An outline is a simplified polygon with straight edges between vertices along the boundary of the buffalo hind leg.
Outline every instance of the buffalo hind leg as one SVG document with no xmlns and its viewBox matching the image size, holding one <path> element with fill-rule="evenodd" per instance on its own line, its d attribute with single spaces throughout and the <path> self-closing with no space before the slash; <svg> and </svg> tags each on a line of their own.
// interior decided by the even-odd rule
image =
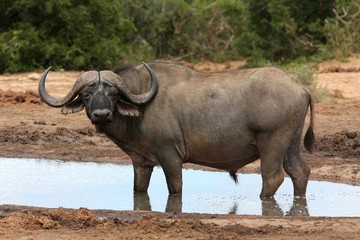
<svg viewBox="0 0 360 240">
<path fill-rule="evenodd" d="M 276 192 L 284 180 L 283 160 L 290 142 L 286 136 L 283 132 L 277 132 L 273 133 L 259 133 L 256 139 L 257 146 L 260 154 L 261 168 L 262 182 L 263 180 L 262 190 L 260 196 L 261 199 L 272 197 Z"/>
<path fill-rule="evenodd" d="M 310 169 L 304 160 L 301 151 L 302 126 L 297 131 L 293 139 L 292 140 L 290 145 L 284 158 L 284 168 L 286 172 L 290 177 L 293 183 L 294 189 L 294 196 L 304 196 L 306 192 L 307 186 L 308 181 L 310 173 Z"/>
<path fill-rule="evenodd" d="M 261 171 L 262 179 L 263 183 L 261 192 L 260 197 L 262 199 L 270 197 L 273 197 L 276 192 L 284 180 L 284 174 L 282 166 L 282 161 L 280 162 L 277 160 L 273 160 L 275 161 L 271 160 L 276 158 L 269 158 L 267 159 L 261 159 Z"/>
</svg>

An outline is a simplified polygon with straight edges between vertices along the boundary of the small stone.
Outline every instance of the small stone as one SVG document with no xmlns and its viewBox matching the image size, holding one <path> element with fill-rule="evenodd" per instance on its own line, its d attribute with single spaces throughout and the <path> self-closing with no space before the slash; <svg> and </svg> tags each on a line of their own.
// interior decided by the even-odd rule
<svg viewBox="0 0 360 240">
<path fill-rule="evenodd" d="M 346 132 L 346 134 L 347 138 L 352 139 L 356 138 L 357 136 L 357 132 Z"/>
</svg>

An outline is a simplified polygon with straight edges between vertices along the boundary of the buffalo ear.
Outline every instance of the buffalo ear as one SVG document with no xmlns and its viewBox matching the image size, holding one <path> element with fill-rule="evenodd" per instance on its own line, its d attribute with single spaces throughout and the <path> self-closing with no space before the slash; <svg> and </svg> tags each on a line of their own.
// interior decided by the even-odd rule
<svg viewBox="0 0 360 240">
<path fill-rule="evenodd" d="M 65 104 L 65 106 L 63 107 L 61 112 L 65 115 L 71 113 L 79 112 L 80 111 L 84 109 L 84 105 L 81 99 L 82 98 L 78 98 L 73 101 L 69 103 Z"/>
<path fill-rule="evenodd" d="M 117 103 L 117 109 L 120 114 L 125 116 L 136 117 L 142 116 L 142 115 L 138 107 L 134 105 L 124 101 L 120 99 Z"/>
</svg>

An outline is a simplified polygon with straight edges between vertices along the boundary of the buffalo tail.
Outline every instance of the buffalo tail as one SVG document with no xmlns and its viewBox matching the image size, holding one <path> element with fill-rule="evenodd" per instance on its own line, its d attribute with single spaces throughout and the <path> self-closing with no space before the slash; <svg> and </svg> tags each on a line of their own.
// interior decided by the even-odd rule
<svg viewBox="0 0 360 240">
<path fill-rule="evenodd" d="M 307 150 L 311 153 L 315 150 L 315 137 L 313 129 L 314 127 L 314 100 L 312 94 L 307 90 L 309 96 L 310 114 L 310 124 L 305 135 L 304 140 L 304 145 Z"/>
</svg>

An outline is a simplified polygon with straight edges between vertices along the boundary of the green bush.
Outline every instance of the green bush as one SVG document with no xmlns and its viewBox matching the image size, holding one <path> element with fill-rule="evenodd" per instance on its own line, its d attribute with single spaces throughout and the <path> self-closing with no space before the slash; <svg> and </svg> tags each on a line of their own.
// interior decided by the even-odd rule
<svg viewBox="0 0 360 240">
<path fill-rule="evenodd" d="M 4 14 L 1 19 L 0 50 L 0 71 L 24 71 L 36 68 L 52 65 L 57 68 L 74 69 L 109 68 L 122 63 L 143 60 L 145 55 L 149 57 L 151 50 L 143 43 L 136 40 L 137 31 L 132 22 L 127 19 L 123 11 L 124 7 L 122 1 L 112 0 L 93 0 L 89 1 L 69 0 L 19 0 L 2 2 L 0 9 Z M 142 56 L 131 54 L 138 46 L 143 52 Z"/>
<path fill-rule="evenodd" d="M 239 51 L 243 51 L 248 56 L 256 62 L 265 59 L 269 61 L 284 62 L 295 59 L 301 56 L 309 56 L 316 53 L 318 44 L 326 44 L 326 39 L 322 31 L 326 19 L 332 15 L 332 10 L 335 0 L 323 1 L 314 1 L 308 0 L 300 1 L 278 0 L 248 0 L 247 5 L 248 13 L 245 34 L 240 34 L 237 43 Z"/>
<path fill-rule="evenodd" d="M 357 0 L 342 0 L 333 8 L 334 16 L 335 17 L 326 19 L 326 22 L 323 31 L 328 41 L 325 49 L 332 52 L 334 57 L 341 59 L 345 59 L 355 52 L 360 52 L 360 2 Z"/>
<path fill-rule="evenodd" d="M 327 88 L 322 86 L 318 86 L 316 76 L 314 72 L 309 65 L 304 64 L 300 64 L 292 68 L 292 76 L 296 82 L 308 88 L 312 93 L 314 97 L 315 101 L 320 102 L 325 100 L 329 98 L 329 92 Z"/>
<path fill-rule="evenodd" d="M 154 50 L 156 58 L 168 58 L 183 59 L 192 61 L 202 59 L 207 59 L 215 61 L 223 61 L 227 59 L 233 59 L 242 56 L 235 53 L 231 47 L 237 32 L 241 32 L 241 21 L 244 4 L 240 1 L 232 0 L 213 1 L 213 0 L 192 1 L 184 0 L 173 1 L 159 0 L 148 1 L 138 0 L 127 0 L 128 15 L 135 25 L 142 39 L 149 43 Z"/>
<path fill-rule="evenodd" d="M 128 64 L 155 59 L 169 59 L 193 61 L 208 60 L 219 62 L 223 61 L 247 58 L 251 65 L 259 66 L 274 62 L 282 64 L 298 59 L 342 57 L 346 58 L 352 52 L 360 51 L 360 4 L 355 0 L 302 1 L 286 0 L 181 0 L 174 1 L 163 0 L 1 0 L 0 5 L 0 67 L 0 72 L 27 71 L 51 65 L 56 68 L 73 69 L 98 69 L 111 68 L 124 63 Z"/>
<path fill-rule="evenodd" d="M 24 71 L 31 70 L 39 66 L 36 59 L 41 59 L 44 53 L 44 49 L 40 48 L 42 41 L 34 27 L 28 24 L 22 23 L 19 27 L 11 30 L 0 35 L 0 41 L 1 45 L 0 49 L 0 71 L 6 70 L 11 72 L 20 71 Z"/>
</svg>

